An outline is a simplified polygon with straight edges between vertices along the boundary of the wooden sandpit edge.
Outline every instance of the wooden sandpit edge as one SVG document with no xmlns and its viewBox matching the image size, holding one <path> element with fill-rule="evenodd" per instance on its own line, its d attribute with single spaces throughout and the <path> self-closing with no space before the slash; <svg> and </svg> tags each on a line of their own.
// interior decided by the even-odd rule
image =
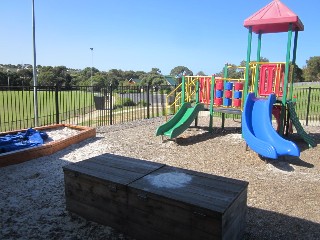
<svg viewBox="0 0 320 240">
<path fill-rule="evenodd" d="M 34 130 L 44 131 L 49 129 L 51 130 L 56 128 L 67 127 L 73 129 L 80 130 L 77 134 L 64 139 L 59 140 L 46 143 L 40 146 L 33 147 L 25 149 L 10 152 L 6 153 L 0 154 L 0 167 L 3 167 L 24 162 L 30 160 L 44 156 L 50 155 L 65 148 L 69 146 L 80 142 L 86 139 L 96 136 L 96 129 L 91 127 L 71 125 L 69 124 L 55 124 L 39 127 L 35 127 Z M 1 136 L 9 134 L 14 134 L 20 132 L 28 130 L 26 129 L 4 132 L 0 133 L 0 137 Z"/>
</svg>

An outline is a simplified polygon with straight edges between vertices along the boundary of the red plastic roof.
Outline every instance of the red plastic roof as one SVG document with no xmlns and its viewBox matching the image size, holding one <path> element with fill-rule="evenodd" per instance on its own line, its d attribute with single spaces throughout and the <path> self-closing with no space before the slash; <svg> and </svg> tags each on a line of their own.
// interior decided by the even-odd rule
<svg viewBox="0 0 320 240">
<path fill-rule="evenodd" d="M 252 31 L 256 33 L 270 33 L 287 32 L 289 29 L 289 24 L 292 23 L 293 25 L 293 30 L 304 31 L 304 26 L 298 16 L 279 0 L 274 0 L 266 6 L 248 18 L 244 21 L 244 25 L 247 29 L 252 25 Z"/>
</svg>

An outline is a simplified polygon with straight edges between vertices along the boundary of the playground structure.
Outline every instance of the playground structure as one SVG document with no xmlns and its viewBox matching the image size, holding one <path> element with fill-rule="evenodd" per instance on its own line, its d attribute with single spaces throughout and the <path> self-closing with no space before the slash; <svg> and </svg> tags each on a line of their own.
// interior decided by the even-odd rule
<svg viewBox="0 0 320 240">
<path fill-rule="evenodd" d="M 224 127 L 224 113 L 242 115 L 242 134 L 248 146 L 262 156 L 276 159 L 280 156 L 285 155 L 299 156 L 300 152 L 295 144 L 282 138 L 283 135 L 287 135 L 291 130 L 291 120 L 304 140 L 311 146 L 315 146 L 315 142 L 303 129 L 295 113 L 293 98 L 293 81 L 299 31 L 303 31 L 304 27 L 298 16 L 278 0 L 273 0 L 272 2 L 245 20 L 243 25 L 249 29 L 246 65 L 238 70 L 243 71 L 242 78 L 236 79 L 228 78 L 228 64 L 225 65 L 223 77 L 209 76 L 183 76 L 181 84 L 172 92 L 168 95 L 168 99 L 174 99 L 174 101 L 167 101 L 167 108 L 175 110 L 179 109 L 174 117 L 157 129 L 156 135 L 166 136 L 170 138 L 175 138 L 188 128 L 197 117 L 200 110 L 206 110 L 210 111 L 209 129 L 212 130 L 213 112 L 222 112 L 222 127 Z M 263 34 L 287 32 L 288 36 L 286 56 L 286 62 L 261 62 L 261 42 Z M 256 61 L 251 61 L 252 32 L 258 34 L 257 56 Z M 272 113 L 278 124 L 277 131 L 272 128 Z M 291 45 L 293 32 L 295 32 L 293 50 Z M 195 102 L 195 108 L 190 104 Z"/>
</svg>

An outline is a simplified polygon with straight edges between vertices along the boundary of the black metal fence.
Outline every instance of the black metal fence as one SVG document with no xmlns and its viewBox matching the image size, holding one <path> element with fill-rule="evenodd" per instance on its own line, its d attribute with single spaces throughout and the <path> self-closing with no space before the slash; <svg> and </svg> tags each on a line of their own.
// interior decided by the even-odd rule
<svg viewBox="0 0 320 240">
<path fill-rule="evenodd" d="M 34 87 L 0 87 L 0 132 L 35 127 L 35 109 L 38 109 L 38 126 L 48 125 L 56 123 L 62 123 L 91 126 L 99 126 L 116 124 L 131 121 L 148 118 L 152 118 L 164 115 L 166 107 L 166 93 L 173 90 L 175 86 L 120 86 L 116 88 L 109 87 L 105 88 L 79 87 L 74 87 L 70 88 L 46 86 L 37 87 L 37 108 L 35 108 Z"/>
<path fill-rule="evenodd" d="M 38 126 L 48 125 L 56 123 L 62 123 L 91 126 L 103 126 L 143 119 L 152 118 L 165 115 L 166 109 L 166 97 L 167 93 L 173 90 L 176 86 L 120 86 L 116 88 L 109 87 L 105 88 L 78 87 L 67 88 L 63 87 L 42 86 L 37 88 Z M 6 87 L 0 87 L 0 132 L 27 128 L 35 126 L 34 87 Z M 307 125 L 311 124 L 320 126 L 320 88 L 298 88 L 293 91 L 297 101 L 296 108 L 297 113 L 303 125 Z"/>
<path fill-rule="evenodd" d="M 303 124 L 308 126 L 310 124 L 320 126 L 320 88 L 315 88 L 310 87 L 306 88 L 295 88 L 294 91 L 294 95 L 296 102 L 296 110 L 300 120 L 302 120 Z"/>
</svg>

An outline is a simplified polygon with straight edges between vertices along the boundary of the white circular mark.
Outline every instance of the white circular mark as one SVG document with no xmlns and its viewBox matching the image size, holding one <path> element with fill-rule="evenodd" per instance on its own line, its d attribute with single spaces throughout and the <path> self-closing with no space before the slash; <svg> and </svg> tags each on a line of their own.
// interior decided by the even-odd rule
<svg viewBox="0 0 320 240">
<path fill-rule="evenodd" d="M 154 186 L 161 188 L 179 188 L 184 187 L 192 180 L 192 176 L 189 175 L 184 173 L 175 172 L 171 172 L 169 173 L 163 173 L 155 176 L 151 175 L 147 176 L 148 181 Z"/>
</svg>

